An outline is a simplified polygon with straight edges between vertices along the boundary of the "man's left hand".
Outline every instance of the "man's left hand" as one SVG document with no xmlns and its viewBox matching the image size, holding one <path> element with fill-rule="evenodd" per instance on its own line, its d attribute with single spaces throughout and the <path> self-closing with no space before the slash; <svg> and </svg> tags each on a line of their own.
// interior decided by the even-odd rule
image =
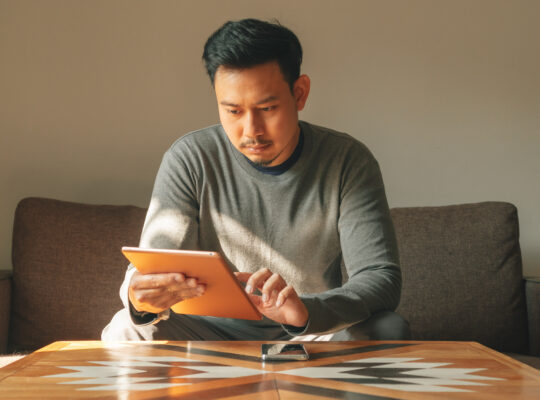
<svg viewBox="0 0 540 400">
<path fill-rule="evenodd" d="M 309 317 L 309 313 L 306 307 L 292 286 L 288 285 L 282 277 L 276 273 L 272 273 L 268 268 L 263 268 L 254 273 L 235 272 L 237 279 L 246 284 L 245 289 L 254 304 L 263 315 L 272 320 L 281 324 L 290 325 L 297 327 L 304 327 L 307 323 Z M 257 288 L 261 295 L 253 294 Z"/>
</svg>

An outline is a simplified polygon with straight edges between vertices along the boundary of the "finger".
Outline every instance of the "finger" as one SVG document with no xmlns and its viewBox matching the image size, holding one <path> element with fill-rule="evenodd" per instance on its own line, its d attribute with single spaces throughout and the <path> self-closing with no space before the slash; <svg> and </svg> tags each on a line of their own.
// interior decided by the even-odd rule
<svg viewBox="0 0 540 400">
<path fill-rule="evenodd" d="M 185 300 L 189 298 L 201 296 L 205 292 L 206 286 L 203 284 L 198 284 L 194 278 L 191 282 L 186 281 L 186 284 L 179 286 L 181 287 L 176 287 L 172 286 L 167 289 L 168 294 L 173 297 L 179 301 Z"/>
<path fill-rule="evenodd" d="M 166 291 L 162 290 L 154 289 L 148 290 L 129 290 L 129 297 L 132 304 L 139 310 L 143 309 L 150 312 L 149 305 L 152 309 L 159 308 L 158 304 L 161 303 L 162 299 L 168 297 Z"/>
<path fill-rule="evenodd" d="M 189 278 L 187 279 L 186 279 L 182 286 L 186 286 L 190 288 L 194 288 L 197 287 L 197 279 L 193 278 Z"/>
<path fill-rule="evenodd" d="M 260 290 L 268 278 L 272 276 L 272 272 L 267 268 L 263 268 L 253 273 L 249 278 L 246 283 L 246 287 L 245 289 L 247 293 L 252 293 L 254 288 L 258 289 Z"/>
<path fill-rule="evenodd" d="M 252 273 L 242 272 L 237 272 L 239 271 L 235 272 L 234 273 L 234 274 L 237 279 L 237 281 L 243 284 L 244 288 L 245 289 L 247 293 L 251 293 L 253 291 L 251 286 L 249 289 L 249 291 L 248 292 L 247 286 L 247 282 L 252 275 Z"/>
<path fill-rule="evenodd" d="M 201 285 L 194 288 L 186 289 L 182 290 L 179 292 L 177 292 L 177 295 L 183 300 L 184 300 L 195 297 L 199 297 L 203 295 L 205 290 L 205 288 Z"/>
<path fill-rule="evenodd" d="M 174 305 L 178 303 L 195 297 L 201 297 L 204 293 L 204 287 L 201 285 L 194 288 L 187 288 L 182 290 L 176 291 L 165 291 L 160 295 L 154 297 L 151 295 L 144 299 L 145 304 L 152 306 L 152 308 L 167 309 Z"/>
<path fill-rule="evenodd" d="M 136 300 L 141 301 L 146 301 L 150 299 L 153 299 L 161 297 L 166 293 L 166 290 L 162 288 L 158 288 L 160 289 L 138 289 L 133 291 L 133 294 Z"/>
<path fill-rule="evenodd" d="M 288 298 L 296 297 L 297 296 L 296 292 L 292 286 L 288 285 L 284 289 L 280 291 L 277 297 L 276 304 L 275 302 L 276 307 L 281 307 L 286 302 Z"/>
<path fill-rule="evenodd" d="M 252 294 L 248 294 L 248 298 L 249 297 L 251 301 L 260 312 L 263 312 L 264 306 L 264 305 L 260 296 Z"/>
<path fill-rule="evenodd" d="M 162 288 L 163 289 L 169 292 L 179 292 L 186 289 L 195 289 L 199 286 L 204 285 L 197 280 L 198 279 L 192 278 L 185 278 L 187 279 L 183 282 L 179 283 L 173 283 L 167 286 Z"/>
<path fill-rule="evenodd" d="M 286 284 L 282 277 L 279 274 L 275 273 L 268 278 L 261 289 L 262 297 L 263 302 L 268 303 L 271 299 L 273 291 L 278 292 L 282 290 L 286 285 Z"/>
<path fill-rule="evenodd" d="M 169 285 L 183 283 L 186 279 L 184 275 L 180 273 L 163 273 L 161 274 L 135 274 L 132 279 L 129 285 L 134 289 L 154 289 L 164 287 L 168 287 Z"/>
<path fill-rule="evenodd" d="M 244 272 L 234 272 L 234 274 L 238 281 L 242 282 L 243 283 L 247 282 L 248 280 L 252 275 L 252 273 Z"/>
<path fill-rule="evenodd" d="M 154 289 L 141 289 L 131 290 L 130 298 L 132 299 L 134 303 L 139 305 L 143 304 L 150 305 L 154 307 L 166 307 L 187 299 L 200 296 L 205 293 L 205 284 L 198 284 L 196 280 L 192 278 L 183 283 L 178 285 L 171 285 Z"/>
<path fill-rule="evenodd" d="M 274 306 L 275 302 L 276 304 L 278 293 L 280 293 L 276 290 L 272 290 L 269 294 L 270 295 L 263 294 L 263 296 L 261 296 L 261 298 L 265 305 L 265 307 L 269 307 Z"/>
</svg>

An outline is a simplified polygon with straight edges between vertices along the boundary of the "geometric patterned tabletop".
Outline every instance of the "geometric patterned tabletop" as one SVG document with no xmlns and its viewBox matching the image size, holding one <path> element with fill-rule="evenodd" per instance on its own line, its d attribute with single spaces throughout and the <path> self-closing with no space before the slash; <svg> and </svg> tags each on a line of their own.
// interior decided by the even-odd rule
<svg viewBox="0 0 540 400">
<path fill-rule="evenodd" d="M 74 341 L 53 343 L 0 370 L 0 399 L 167 399 L 211 399 L 215 398 L 244 399 L 465 399 L 540 399 L 540 371 L 530 367 L 476 343 L 468 342 L 400 342 L 396 341 L 320 342 L 303 342 L 311 356 L 308 361 L 263 362 L 260 357 L 261 342 L 169 342 L 165 341 L 143 342 L 126 342 L 107 344 L 97 341 Z"/>
</svg>

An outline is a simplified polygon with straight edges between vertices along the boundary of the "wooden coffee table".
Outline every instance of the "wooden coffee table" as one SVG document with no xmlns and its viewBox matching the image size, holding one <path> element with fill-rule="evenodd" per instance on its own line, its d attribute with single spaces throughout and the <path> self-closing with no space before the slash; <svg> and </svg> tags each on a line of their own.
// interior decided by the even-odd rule
<svg viewBox="0 0 540 400">
<path fill-rule="evenodd" d="M 310 361 L 264 362 L 260 360 L 260 342 L 126 342 L 108 345 L 98 341 L 74 341 L 53 343 L 0 370 L 0 399 L 77 399 L 81 398 L 120 399 L 207 399 L 220 398 L 243 399 L 412 399 L 454 398 L 459 399 L 540 399 L 540 371 L 512 359 L 476 343 L 466 342 L 375 342 L 371 341 L 347 342 L 307 342 L 306 347 L 310 353 Z"/>
</svg>

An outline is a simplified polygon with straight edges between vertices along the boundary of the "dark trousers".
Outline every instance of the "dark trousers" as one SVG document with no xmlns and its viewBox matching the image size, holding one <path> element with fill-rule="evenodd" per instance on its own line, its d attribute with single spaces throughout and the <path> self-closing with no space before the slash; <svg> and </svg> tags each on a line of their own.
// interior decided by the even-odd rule
<svg viewBox="0 0 540 400">
<path fill-rule="evenodd" d="M 169 320 L 163 320 L 153 325 L 135 325 L 132 321 L 128 312 L 124 309 L 118 312 L 102 333 L 102 341 L 148 340 L 287 340 L 322 340 L 341 341 L 364 340 L 405 340 L 410 339 L 410 332 L 408 322 L 397 313 L 387 311 L 376 313 L 366 320 L 339 331 L 330 334 L 299 336 L 291 336 L 279 325 L 267 320 L 247 323 L 239 320 L 183 315 L 171 313 Z"/>
</svg>

